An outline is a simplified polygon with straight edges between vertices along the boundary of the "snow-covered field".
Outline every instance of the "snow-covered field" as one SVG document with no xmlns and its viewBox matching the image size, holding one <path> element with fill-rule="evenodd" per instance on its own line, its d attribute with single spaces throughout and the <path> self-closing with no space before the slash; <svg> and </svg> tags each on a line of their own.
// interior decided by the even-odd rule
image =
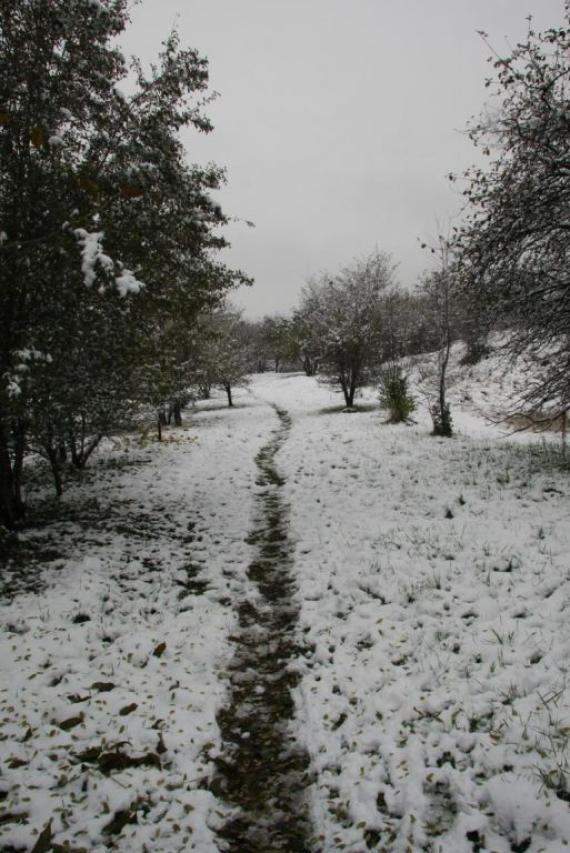
<svg viewBox="0 0 570 853">
<path fill-rule="evenodd" d="M 20 593 L 0 606 L 0 806 L 0 850 L 31 850 L 40 830 L 53 835 L 57 850 L 183 851 L 224 849 L 215 834 L 228 809 L 207 789 L 221 744 L 214 715 L 224 702 L 237 603 L 258 593 L 245 577 L 253 546 L 244 541 L 251 526 L 256 486 L 255 455 L 278 423 L 271 402 L 293 418 L 289 437 L 277 457 L 290 518 L 300 610 L 300 633 L 306 653 L 292 664 L 302 677 L 295 694 L 297 736 L 310 755 L 314 780 L 308 789 L 314 834 L 307 846 L 314 851 L 532 851 L 570 851 L 570 718 L 568 680 L 570 653 L 570 573 L 569 474 L 528 443 L 537 436 L 505 437 L 504 430 L 485 421 L 479 411 L 500 388 L 493 359 L 458 373 L 451 397 L 456 436 L 451 441 L 430 437 L 427 413 L 420 407 L 415 426 L 387 426 L 371 391 L 360 413 L 342 413 L 338 396 L 302 375 L 259 375 L 234 410 L 224 409 L 222 399 L 201 406 L 185 429 L 170 432 L 176 442 L 108 453 L 92 481 L 70 488 L 63 500 L 78 513 L 45 529 L 60 542 L 63 556 L 45 567 L 43 591 Z M 89 522 L 81 522 L 83 505 L 90 505 Z"/>
</svg>

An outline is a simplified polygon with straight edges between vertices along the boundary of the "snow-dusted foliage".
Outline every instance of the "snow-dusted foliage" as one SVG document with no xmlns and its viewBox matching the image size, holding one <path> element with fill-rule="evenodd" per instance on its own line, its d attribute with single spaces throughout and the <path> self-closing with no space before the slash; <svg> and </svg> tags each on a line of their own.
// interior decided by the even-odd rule
<svg viewBox="0 0 570 853">
<path fill-rule="evenodd" d="M 382 298 L 393 283 L 394 266 L 388 254 L 376 251 L 369 256 L 357 261 L 334 276 L 325 273 L 308 284 L 303 293 L 298 314 L 311 341 L 307 348 L 317 353 L 321 371 L 342 391 L 347 407 L 352 407 L 357 390 L 369 379 L 371 368 L 377 365 L 382 347 Z"/>
<path fill-rule="evenodd" d="M 226 394 L 229 407 L 233 406 L 233 393 L 236 387 L 247 385 L 252 361 L 251 345 L 248 327 L 243 321 L 240 311 L 227 304 L 221 304 L 215 311 L 203 312 L 198 319 L 196 341 L 191 353 L 191 367 L 188 375 L 199 397 L 209 393 L 213 387 L 221 388 Z"/>
<path fill-rule="evenodd" d="M 492 110 L 470 126 L 470 137 L 489 159 L 488 168 L 473 168 L 464 175 L 469 216 L 455 237 L 465 282 L 479 311 L 484 305 L 487 316 L 511 328 L 508 351 L 515 356 L 526 351 L 541 368 L 535 383 L 528 385 L 522 401 L 539 408 L 553 403 L 559 410 L 570 406 L 569 290 L 570 248 L 569 230 L 570 156 L 570 6 L 566 3 L 561 25 L 541 33 L 535 32 L 530 21 L 527 37 L 507 55 L 493 57 L 494 78 L 486 84 L 495 98 Z"/>
<path fill-rule="evenodd" d="M 179 133 L 188 127 L 207 132 L 212 128 L 202 109 L 208 78 L 207 62 L 194 50 L 180 47 L 176 33 L 170 35 L 149 75 L 134 61 L 135 90 L 127 97 L 117 87 L 130 70 L 115 41 L 128 22 L 127 0 L 0 0 L 0 397 L 0 523 L 13 525 L 24 510 L 21 494 L 22 457 L 26 449 L 38 450 L 51 461 L 57 490 L 61 490 L 61 457 L 67 453 L 79 467 L 87 460 L 78 443 L 92 449 L 103 434 L 121 427 L 140 402 L 166 405 L 179 389 L 176 367 L 182 355 L 172 344 L 205 304 L 211 305 L 242 277 L 215 260 L 215 251 L 226 244 L 216 229 L 227 221 L 211 195 L 224 177 L 217 166 L 189 167 Z M 26 349 L 39 351 L 50 357 L 28 361 L 25 372 L 17 353 Z"/>
</svg>

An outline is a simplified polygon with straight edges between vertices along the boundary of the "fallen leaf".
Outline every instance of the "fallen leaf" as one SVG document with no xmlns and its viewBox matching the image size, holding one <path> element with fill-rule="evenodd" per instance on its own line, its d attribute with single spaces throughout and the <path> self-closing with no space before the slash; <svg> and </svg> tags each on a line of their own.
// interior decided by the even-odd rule
<svg viewBox="0 0 570 853">
<path fill-rule="evenodd" d="M 31 851 L 31 853 L 49 853 L 52 849 L 52 832 L 51 827 L 52 819 L 50 819 L 40 834 L 34 846 Z"/>
<path fill-rule="evenodd" d="M 94 682 L 89 689 L 96 690 L 99 692 L 109 692 L 114 689 L 116 685 L 111 682 Z"/>
<path fill-rule="evenodd" d="M 76 716 L 68 718 L 56 724 L 58 727 L 64 731 L 68 731 L 80 724 L 84 722 L 84 714 L 82 713 Z"/>
<path fill-rule="evenodd" d="M 29 764 L 28 760 L 25 760 L 14 757 L 7 762 L 7 766 L 11 769 L 15 769 L 26 766 Z"/>
<path fill-rule="evenodd" d="M 153 656 L 160 658 L 166 650 L 167 646 L 165 642 L 160 642 L 156 647 L 153 652 Z"/>
</svg>

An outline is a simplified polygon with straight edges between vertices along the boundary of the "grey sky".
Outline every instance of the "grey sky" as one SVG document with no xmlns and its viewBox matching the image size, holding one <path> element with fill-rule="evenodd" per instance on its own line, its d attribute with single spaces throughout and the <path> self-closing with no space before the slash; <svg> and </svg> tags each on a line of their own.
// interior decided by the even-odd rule
<svg viewBox="0 0 570 853">
<path fill-rule="evenodd" d="M 408 287 L 429 262 L 417 241 L 435 235 L 438 222 L 445 226 L 458 211 L 461 199 L 444 178 L 449 171 L 460 171 L 477 157 L 463 131 L 469 117 L 479 112 L 487 94 L 483 81 L 489 73 L 488 50 L 475 31 L 485 30 L 499 53 L 525 35 L 529 13 L 538 29 L 561 23 L 564 0 L 145 0 L 132 11 L 133 23 L 124 39 L 124 50 L 149 62 L 175 23 L 183 42 L 209 58 L 211 86 L 221 97 L 207 108 L 216 130 L 206 137 L 191 133 L 185 140 L 191 161 L 213 161 L 228 168 L 228 185 L 218 196 L 227 214 L 256 222 L 255 230 L 237 222 L 225 231 L 232 244 L 224 260 L 255 277 L 255 285 L 234 295 L 250 317 L 290 310 L 308 276 L 323 269 L 334 270 L 377 246 L 391 253 L 399 266 L 399 279 Z"/>
</svg>

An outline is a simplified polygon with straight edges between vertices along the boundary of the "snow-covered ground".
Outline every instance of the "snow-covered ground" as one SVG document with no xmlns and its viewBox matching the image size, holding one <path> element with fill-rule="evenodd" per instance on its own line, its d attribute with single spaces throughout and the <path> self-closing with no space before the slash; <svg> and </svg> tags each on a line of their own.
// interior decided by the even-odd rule
<svg viewBox="0 0 570 853">
<path fill-rule="evenodd" d="M 131 458 L 133 465 L 101 467 L 94 481 L 68 490 L 69 507 L 96 497 L 107 524 L 94 530 L 77 522 L 57 522 L 56 533 L 65 544 L 65 557 L 46 567 L 43 592 L 18 594 L 0 607 L 0 742 L 1 778 L 0 849 L 28 850 L 51 818 L 54 841 L 76 850 L 168 851 L 224 849 L 214 834 L 226 811 L 207 788 L 220 742 L 215 717 L 227 694 L 227 672 L 237 602 L 256 593 L 245 577 L 253 546 L 246 544 L 256 491 L 254 457 L 278 423 L 270 402 L 290 413 L 291 431 L 276 460 L 284 479 L 283 498 L 289 505 L 304 655 L 292 664 L 302 677 L 296 695 L 298 737 L 310 754 L 315 781 L 308 790 L 314 831 L 309 848 L 318 851 L 542 851 L 570 850 L 569 774 L 570 542 L 568 475 L 528 443 L 537 436 L 505 437 L 505 429 L 485 421 L 480 411 L 501 388 L 493 358 L 455 375 L 451 397 L 456 436 L 451 441 L 430 437 L 428 412 L 420 405 L 415 426 L 387 426 L 370 392 L 360 413 L 342 413 L 338 396 L 302 375 L 259 375 L 233 411 L 214 400 L 192 416 L 189 428 L 170 433 L 180 441 L 114 453 L 117 459 Z"/>
<path fill-rule="evenodd" d="M 207 754 L 220 746 L 215 717 L 227 690 L 220 674 L 233 654 L 228 637 L 235 623 L 234 599 L 247 592 L 245 574 L 252 548 L 243 541 L 251 517 L 256 471 L 253 457 L 273 426 L 273 412 L 248 396 L 247 406 L 237 405 L 229 419 L 221 401 L 203 406 L 186 429 L 170 432 L 172 441 L 110 452 L 91 483 L 67 490 L 61 515 L 79 519 L 54 524 L 45 529 L 66 554 L 44 570 L 44 591 L 19 595 L 0 607 L 0 801 L 0 849 L 31 850 L 32 839 L 51 822 L 55 842 L 69 842 L 70 849 L 140 851 L 215 850 L 216 801 L 206 788 L 213 770 Z"/>
</svg>

